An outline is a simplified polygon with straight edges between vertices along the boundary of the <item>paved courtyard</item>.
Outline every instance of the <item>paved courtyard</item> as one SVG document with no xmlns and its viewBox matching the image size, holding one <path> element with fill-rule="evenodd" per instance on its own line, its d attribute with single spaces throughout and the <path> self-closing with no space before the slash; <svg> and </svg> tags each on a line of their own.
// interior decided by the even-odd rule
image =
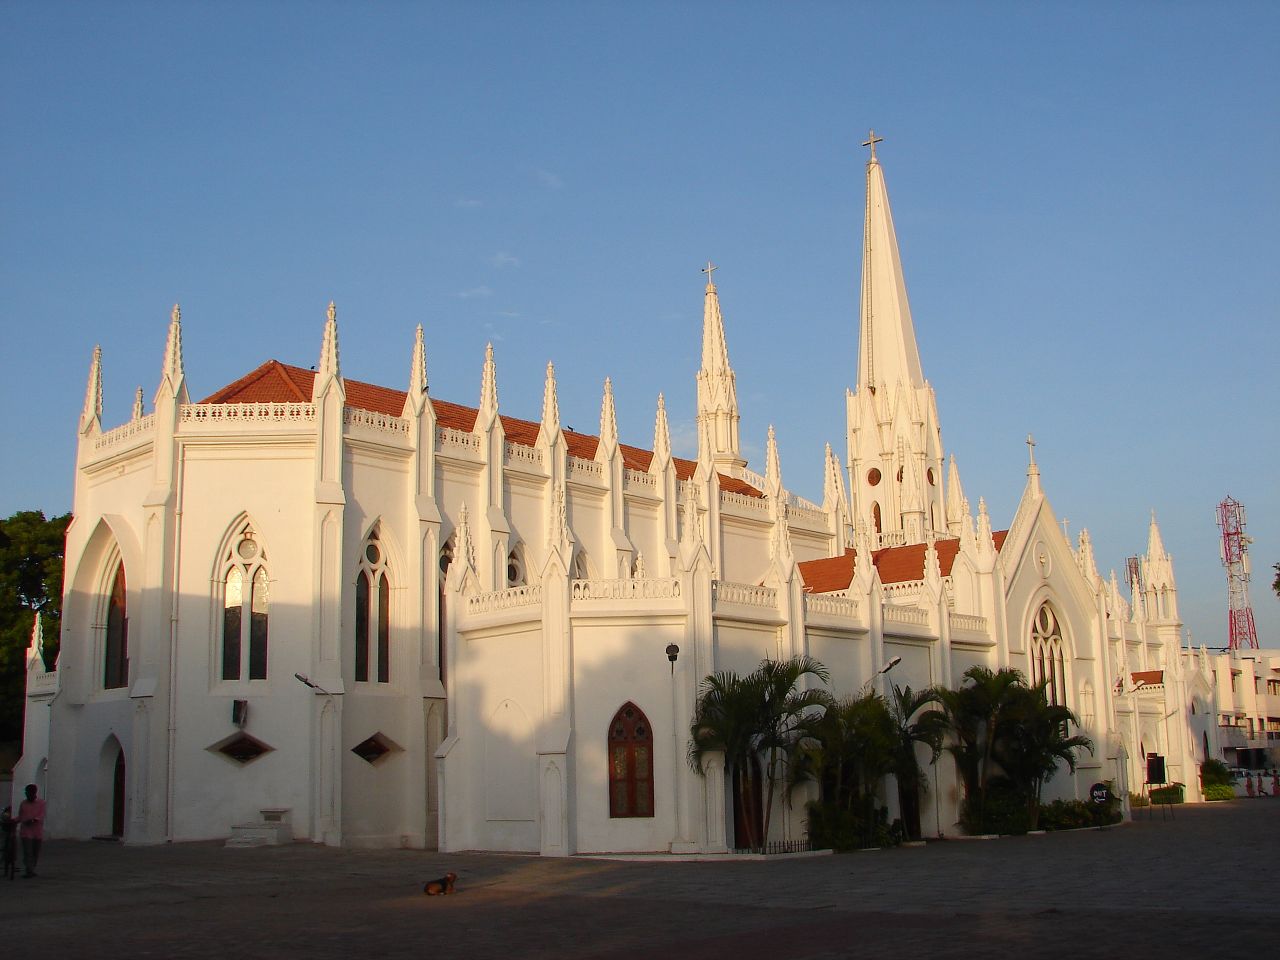
<svg viewBox="0 0 1280 960">
<path fill-rule="evenodd" d="M 138 848 L 99 842 L 48 842 L 37 879 L 0 882 L 0 934 L 8 955 L 55 957 L 267 958 L 284 957 L 620 958 L 887 957 L 1183 957 L 1274 956 L 1280 937 L 1280 799 L 1176 808 L 1176 819 L 1146 818 L 1113 829 L 985 841 L 947 841 L 914 848 L 763 862 L 683 863 L 545 859 L 510 855 L 334 850 L 306 844 L 235 851 L 210 843 Z M 457 896 L 425 898 L 420 885 L 452 869 L 459 875 Z"/>
</svg>

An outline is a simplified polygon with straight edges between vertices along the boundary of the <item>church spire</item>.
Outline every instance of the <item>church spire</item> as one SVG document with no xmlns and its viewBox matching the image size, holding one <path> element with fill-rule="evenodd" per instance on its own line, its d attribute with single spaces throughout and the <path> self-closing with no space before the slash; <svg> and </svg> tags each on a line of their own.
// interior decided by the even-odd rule
<svg viewBox="0 0 1280 960">
<path fill-rule="evenodd" d="M 704 316 L 701 367 L 697 375 L 699 459 L 708 459 L 725 472 L 731 473 L 746 464 L 741 456 L 738 436 L 739 416 L 734 373 L 730 365 L 722 316 L 713 274 L 718 268 L 709 262 L 703 271 L 708 277 L 704 298 Z"/>
<path fill-rule="evenodd" d="M 924 381 L 908 300 L 905 281 L 882 169 L 875 152 L 875 144 L 882 141 L 872 132 L 864 146 L 870 146 L 871 154 L 866 167 L 866 200 L 862 272 L 860 348 L 858 390 L 875 389 L 880 382 L 892 383 L 900 379 L 912 387 L 923 387 Z"/>
<path fill-rule="evenodd" d="M 321 355 L 317 369 L 317 381 L 326 377 L 340 377 L 339 354 L 335 303 L 331 300 L 327 309 Z"/>
<path fill-rule="evenodd" d="M 180 402 L 186 402 L 185 387 L 185 375 L 182 348 L 180 306 L 175 303 L 172 308 L 162 368 L 161 391 L 167 387 L 171 395 L 178 398 Z"/>
<path fill-rule="evenodd" d="M 967 512 L 957 464 L 953 454 L 949 462 L 946 493 L 946 516 L 948 532 L 953 536 L 959 536 L 964 516 Z"/>
<path fill-rule="evenodd" d="M 424 334 L 422 324 L 417 324 L 413 349 L 408 393 L 411 397 L 428 392 L 428 385 Z"/>
<path fill-rule="evenodd" d="M 1027 435 L 1026 442 L 1029 452 L 1029 463 L 1027 473 L 1029 489 L 1032 495 L 1037 496 L 1041 494 L 1040 472 L 1035 459 L 1034 451 L 1036 442 L 1031 434 Z"/>
<path fill-rule="evenodd" d="M 99 344 L 94 348 L 80 421 L 80 433 L 85 434 L 91 432 L 95 427 L 100 430 L 102 410 L 102 351 Z"/>
<path fill-rule="evenodd" d="M 557 385 L 553 363 L 549 361 L 546 368 L 541 420 L 541 426 L 548 438 L 553 438 L 560 428 Z"/>
<path fill-rule="evenodd" d="M 1163 544 L 1161 534 L 1154 509 L 1152 509 L 1149 530 L 1149 536 L 1146 555 L 1150 561 L 1166 557 L 1167 553 Z"/>
<path fill-rule="evenodd" d="M 664 394 L 658 394 L 653 446 L 653 464 L 658 465 L 664 464 L 671 456 L 671 446 L 669 424 L 665 404 Z"/>
<path fill-rule="evenodd" d="M 496 416 L 498 408 L 498 397 L 496 373 L 496 367 L 492 343 L 488 342 L 486 346 L 482 375 L 482 383 L 479 408 L 480 416 L 477 420 L 477 426 L 482 420 L 486 423 L 491 422 L 492 418 Z"/>
<path fill-rule="evenodd" d="M 615 405 L 611 379 L 606 377 L 604 384 L 600 422 L 599 447 L 600 452 L 607 456 L 617 447 L 618 437 Z"/>
</svg>

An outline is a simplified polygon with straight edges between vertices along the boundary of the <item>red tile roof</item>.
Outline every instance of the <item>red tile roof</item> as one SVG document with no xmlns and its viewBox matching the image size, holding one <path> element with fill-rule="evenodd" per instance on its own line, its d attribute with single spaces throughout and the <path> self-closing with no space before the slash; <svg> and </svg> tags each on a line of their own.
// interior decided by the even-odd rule
<svg viewBox="0 0 1280 960">
<path fill-rule="evenodd" d="M 213 393 L 200 402 L 206 404 L 269 402 L 311 402 L 315 371 L 270 360 L 243 377 Z M 402 415 L 407 394 L 402 391 L 345 378 L 346 406 L 378 412 L 398 417 Z M 465 432 L 474 430 L 478 409 L 431 397 L 439 425 Z M 536 443 L 540 423 L 499 415 L 507 439 L 519 445 L 532 446 Z M 567 451 L 572 456 L 588 460 L 594 460 L 599 443 L 598 437 L 565 429 L 564 434 Z M 647 473 L 652 462 L 653 452 L 621 443 L 619 448 L 625 467 Z M 763 497 L 762 493 L 747 483 L 720 475 L 721 487 L 755 497 Z M 697 462 L 672 457 L 677 478 L 689 480 L 695 472 Z"/>
<path fill-rule="evenodd" d="M 844 590 L 851 584 L 857 552 L 850 547 L 844 555 L 799 563 L 798 566 L 805 589 L 810 592 L 823 593 Z M 924 579 L 925 543 L 884 548 L 872 552 L 872 561 L 878 572 L 882 583 L 914 582 Z M 951 574 L 959 548 L 959 540 L 954 537 L 935 541 L 935 548 L 938 554 L 941 576 L 945 577 Z M 992 533 L 997 551 L 1001 548 L 1009 531 L 1005 530 Z"/>
<path fill-rule="evenodd" d="M 1163 684 L 1163 670 L 1151 670 L 1147 671 L 1138 671 L 1131 674 L 1132 680 L 1136 688 L 1147 686 Z"/>
</svg>

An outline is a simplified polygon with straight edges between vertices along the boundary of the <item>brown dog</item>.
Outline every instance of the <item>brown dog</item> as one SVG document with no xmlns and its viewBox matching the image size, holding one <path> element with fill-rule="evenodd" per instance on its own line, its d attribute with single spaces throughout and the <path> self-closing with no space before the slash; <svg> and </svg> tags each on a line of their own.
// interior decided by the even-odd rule
<svg viewBox="0 0 1280 960">
<path fill-rule="evenodd" d="M 427 882 L 424 886 L 423 891 L 425 895 L 432 896 L 453 894 L 455 891 L 455 883 L 457 875 L 451 871 L 441 878 Z"/>
</svg>

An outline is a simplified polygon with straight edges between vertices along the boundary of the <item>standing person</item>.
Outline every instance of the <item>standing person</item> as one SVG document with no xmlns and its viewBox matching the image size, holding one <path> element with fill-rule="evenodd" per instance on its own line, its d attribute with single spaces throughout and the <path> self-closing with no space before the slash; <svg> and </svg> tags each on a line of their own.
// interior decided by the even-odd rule
<svg viewBox="0 0 1280 960">
<path fill-rule="evenodd" d="M 17 818 L 18 822 L 18 830 L 23 852 L 24 877 L 31 878 L 36 876 L 35 868 L 37 863 L 43 838 L 43 825 L 46 813 L 46 800 L 37 799 L 37 785 L 29 784 L 25 789 L 26 798 L 19 805 Z"/>
</svg>

